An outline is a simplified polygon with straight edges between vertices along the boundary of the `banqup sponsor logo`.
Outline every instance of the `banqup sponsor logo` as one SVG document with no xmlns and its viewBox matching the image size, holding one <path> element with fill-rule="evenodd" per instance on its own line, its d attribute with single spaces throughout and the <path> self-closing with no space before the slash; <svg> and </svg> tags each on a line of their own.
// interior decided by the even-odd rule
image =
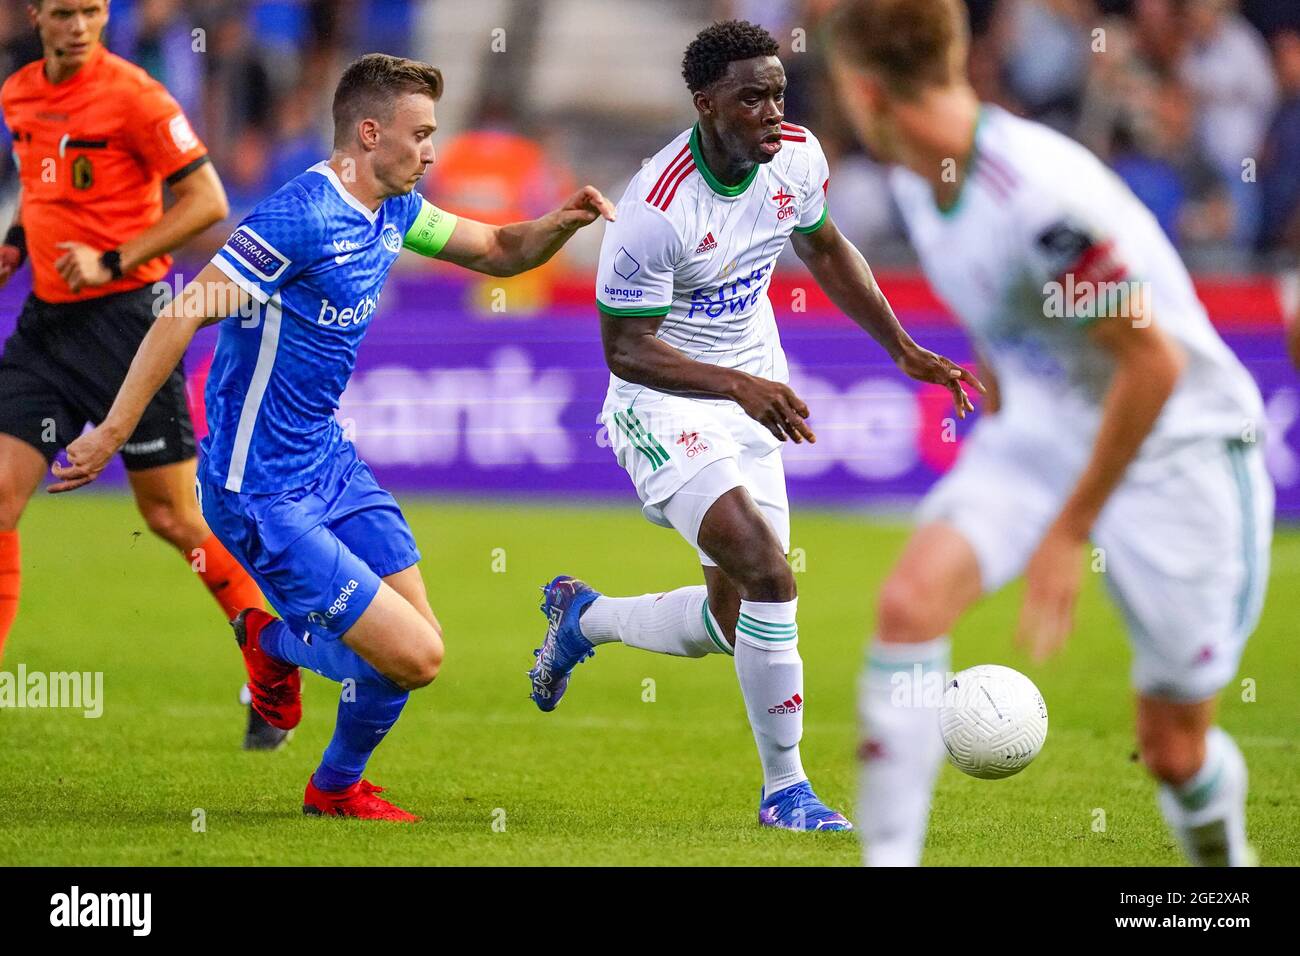
<svg viewBox="0 0 1300 956">
<path fill-rule="evenodd" d="M 717 318 L 726 313 L 734 314 L 746 312 L 756 305 L 766 286 L 766 280 L 771 269 L 771 262 L 761 269 L 752 271 L 748 276 L 741 277 L 713 289 L 697 289 L 692 292 L 692 299 L 687 318 L 702 313 L 711 318 Z"/>
<path fill-rule="evenodd" d="M 641 299 L 643 295 L 643 290 L 639 289 L 628 289 L 608 286 L 610 285 L 604 285 L 604 292 L 609 298 L 621 301 L 637 301 Z"/>
<path fill-rule="evenodd" d="M 377 298 L 367 295 L 353 306 L 341 309 L 336 308 L 326 299 L 322 299 L 320 312 L 317 319 L 317 324 L 326 327 L 332 327 L 345 328 L 362 325 L 373 315 L 377 308 Z"/>
</svg>

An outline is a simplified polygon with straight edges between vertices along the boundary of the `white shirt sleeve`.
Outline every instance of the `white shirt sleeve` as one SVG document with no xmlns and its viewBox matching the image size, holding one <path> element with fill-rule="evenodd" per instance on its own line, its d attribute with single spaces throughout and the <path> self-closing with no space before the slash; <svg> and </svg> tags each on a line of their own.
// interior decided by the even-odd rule
<svg viewBox="0 0 1300 956">
<path fill-rule="evenodd" d="M 681 242 L 673 225 L 667 218 L 644 202 L 634 183 L 618 206 L 616 220 L 606 225 L 596 279 L 596 300 L 601 312 L 632 317 L 664 316 L 669 313 L 673 297 L 673 271 L 682 254 Z"/>
<path fill-rule="evenodd" d="M 795 227 L 796 232 L 807 234 L 816 230 L 824 223 L 828 213 L 827 195 L 829 180 L 829 168 L 827 160 L 818 140 L 809 130 L 807 134 L 807 148 L 809 155 L 809 172 L 800 201 L 800 215 Z"/>
<path fill-rule="evenodd" d="M 1023 229 L 1018 246 L 1025 250 L 1025 267 L 1032 282 L 1043 290 L 1046 316 L 1059 314 L 1077 325 L 1086 325 L 1109 314 L 1107 309 L 1097 307 L 1122 297 L 1117 306 L 1120 311 L 1136 307 L 1139 303 L 1128 304 L 1126 298 L 1141 268 L 1138 253 L 1095 211 L 1076 201 L 1040 192 L 1020 202 L 1021 212 L 1017 219 Z"/>
</svg>

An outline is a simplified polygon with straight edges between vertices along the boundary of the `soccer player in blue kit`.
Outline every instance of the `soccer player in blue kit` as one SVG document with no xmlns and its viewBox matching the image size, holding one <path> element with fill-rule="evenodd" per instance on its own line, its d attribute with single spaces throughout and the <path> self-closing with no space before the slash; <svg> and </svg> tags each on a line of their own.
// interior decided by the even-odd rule
<svg viewBox="0 0 1300 956">
<path fill-rule="evenodd" d="M 132 432 L 146 405 L 177 363 L 199 328 L 221 320 L 220 336 L 205 392 L 210 434 L 203 442 L 197 489 L 205 518 L 283 617 L 247 608 L 232 623 L 248 669 L 254 709 L 272 725 L 288 730 L 301 720 L 300 666 L 344 684 L 333 737 L 305 790 L 303 813 L 412 822 L 417 818 L 383 799 L 362 774 L 370 755 L 398 718 L 411 690 L 433 682 L 443 660 L 442 634 L 416 565 L 421 555 L 397 504 L 345 438 L 334 416 L 389 270 L 403 247 L 490 275 L 513 275 L 544 263 L 581 227 L 615 214 L 612 205 L 590 185 L 575 193 L 564 206 L 537 220 L 496 227 L 447 214 L 412 191 L 433 160 L 434 104 L 443 90 L 441 73 L 425 63 L 370 53 L 349 65 L 334 92 L 334 153 L 262 201 L 180 296 L 159 312 L 104 422 L 69 445 L 52 491 L 67 491 L 93 481 Z"/>
</svg>

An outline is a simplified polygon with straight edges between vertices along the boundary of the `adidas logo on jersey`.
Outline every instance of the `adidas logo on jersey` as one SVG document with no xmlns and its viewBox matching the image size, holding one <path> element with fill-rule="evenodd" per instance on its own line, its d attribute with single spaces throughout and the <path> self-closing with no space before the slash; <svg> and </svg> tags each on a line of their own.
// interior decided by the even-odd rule
<svg viewBox="0 0 1300 956">
<path fill-rule="evenodd" d="M 717 243 L 713 236 L 710 230 L 697 246 L 695 250 L 695 254 L 700 254 L 711 250 L 717 248 Z"/>
<path fill-rule="evenodd" d="M 797 693 L 782 703 L 768 709 L 768 714 L 780 714 L 795 713 L 801 710 L 803 706 L 803 701 L 800 695 Z"/>
</svg>

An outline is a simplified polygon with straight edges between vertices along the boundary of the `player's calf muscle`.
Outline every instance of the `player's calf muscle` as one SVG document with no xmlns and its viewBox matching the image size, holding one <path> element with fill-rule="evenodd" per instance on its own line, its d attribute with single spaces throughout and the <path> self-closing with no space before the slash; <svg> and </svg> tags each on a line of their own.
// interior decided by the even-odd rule
<svg viewBox="0 0 1300 956">
<path fill-rule="evenodd" d="M 724 636 L 728 643 L 735 646 L 735 630 L 738 620 L 741 598 L 735 586 L 720 568 L 704 566 L 703 570 L 708 592 L 709 607 L 715 619 L 723 630 Z"/>
</svg>

